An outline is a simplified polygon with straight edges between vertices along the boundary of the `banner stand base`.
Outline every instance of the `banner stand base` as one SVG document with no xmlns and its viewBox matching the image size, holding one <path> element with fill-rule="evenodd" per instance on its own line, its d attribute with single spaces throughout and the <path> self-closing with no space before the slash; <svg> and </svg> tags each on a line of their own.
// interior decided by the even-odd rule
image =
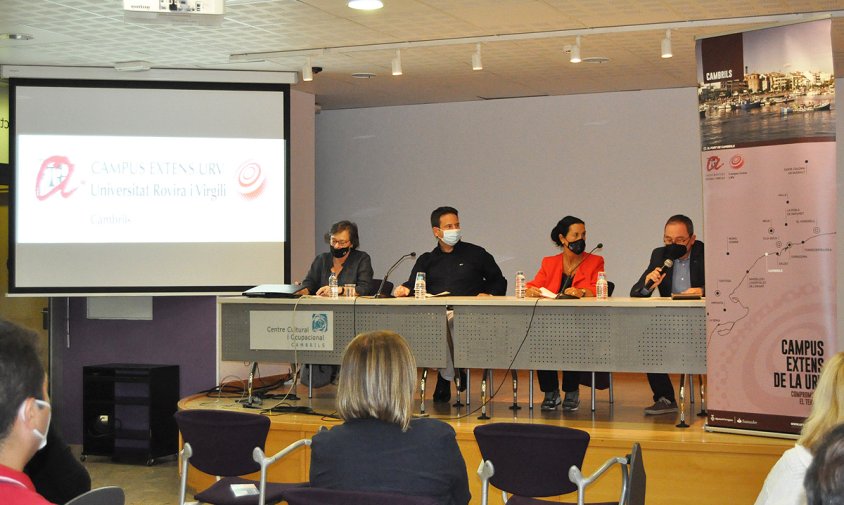
<svg viewBox="0 0 844 505">
<path fill-rule="evenodd" d="M 799 438 L 799 434 L 764 431 L 759 430 L 741 429 L 726 427 L 712 426 L 708 424 L 704 424 L 704 430 L 708 432 L 728 433 L 731 434 L 769 437 L 771 438 L 790 439 L 796 440 Z"/>
</svg>

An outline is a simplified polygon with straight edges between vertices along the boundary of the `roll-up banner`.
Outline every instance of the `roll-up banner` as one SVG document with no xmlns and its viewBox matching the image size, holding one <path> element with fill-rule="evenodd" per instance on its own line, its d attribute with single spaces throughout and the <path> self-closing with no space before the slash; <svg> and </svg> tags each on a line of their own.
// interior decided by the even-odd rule
<svg viewBox="0 0 844 505">
<path fill-rule="evenodd" d="M 836 206 L 835 89 L 829 19 L 697 40 L 697 50 L 706 250 L 707 367 L 709 388 L 707 429 L 714 430 L 798 434 L 811 407 L 813 390 L 824 362 L 836 352 Z"/>
</svg>

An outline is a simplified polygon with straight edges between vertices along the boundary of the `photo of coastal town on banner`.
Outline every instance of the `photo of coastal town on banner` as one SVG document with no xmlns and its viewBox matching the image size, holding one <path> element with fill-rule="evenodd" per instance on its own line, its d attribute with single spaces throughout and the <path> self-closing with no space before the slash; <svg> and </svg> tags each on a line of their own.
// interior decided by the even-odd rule
<svg viewBox="0 0 844 505">
<path fill-rule="evenodd" d="M 702 146 L 703 150 L 776 144 L 780 142 L 835 140 L 835 86 L 829 28 L 829 23 L 800 24 L 702 40 L 698 45 L 698 98 Z M 708 67 L 718 70 L 708 71 L 707 61 L 732 62 Z"/>
</svg>

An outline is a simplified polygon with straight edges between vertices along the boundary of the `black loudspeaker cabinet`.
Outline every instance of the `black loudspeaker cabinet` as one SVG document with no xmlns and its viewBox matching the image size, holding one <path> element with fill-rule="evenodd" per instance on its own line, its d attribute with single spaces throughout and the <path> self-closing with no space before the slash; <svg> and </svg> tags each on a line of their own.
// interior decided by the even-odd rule
<svg viewBox="0 0 844 505">
<path fill-rule="evenodd" d="M 148 466 L 154 464 L 155 459 L 178 452 L 178 430 L 173 416 L 177 409 L 180 388 L 179 367 L 174 365 L 129 364 L 106 364 L 83 367 L 83 442 L 82 459 L 89 455 L 110 456 L 116 460 L 145 459 Z"/>
</svg>

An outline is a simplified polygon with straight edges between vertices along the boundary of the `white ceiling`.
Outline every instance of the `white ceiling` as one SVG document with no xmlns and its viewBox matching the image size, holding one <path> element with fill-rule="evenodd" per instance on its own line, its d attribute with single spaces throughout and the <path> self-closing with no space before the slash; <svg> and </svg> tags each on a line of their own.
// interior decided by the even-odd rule
<svg viewBox="0 0 844 505">
<path fill-rule="evenodd" d="M 771 24 L 769 19 L 752 24 L 747 18 L 808 13 L 844 14 L 844 0 L 552 0 L 384 0 L 384 9 L 366 13 L 347 8 L 344 0 L 227 0 L 225 19 L 220 27 L 137 24 L 124 23 L 122 0 L 0 0 L 0 32 L 26 33 L 35 37 L 27 41 L 0 40 L 0 64 L 93 66 L 110 67 L 120 61 L 147 60 L 156 68 L 192 68 L 279 71 L 299 71 L 307 61 L 301 51 L 333 48 L 311 61 L 324 69 L 312 82 L 295 84 L 295 88 L 314 94 L 322 109 L 331 109 L 547 95 L 695 86 L 695 38 Z M 415 47 L 428 40 L 536 33 L 562 30 L 563 35 L 525 40 L 490 41 L 482 43 L 483 71 L 472 71 L 471 61 L 475 43 L 404 48 L 402 52 L 403 76 L 392 76 L 389 68 L 395 49 L 348 51 L 349 46 L 407 43 Z M 574 43 L 576 33 L 582 33 L 582 57 L 609 57 L 607 64 L 570 64 L 563 47 Z M 844 58 L 844 17 L 833 17 L 833 45 L 836 64 Z M 673 59 L 660 58 L 660 42 L 665 34 L 665 23 L 680 26 L 672 31 Z M 230 54 L 276 52 L 274 56 L 263 61 L 240 63 L 230 61 Z M 377 77 L 362 80 L 351 77 L 354 72 L 373 72 Z M 706 27 L 705 20 L 723 20 Z M 295 55 L 277 54 L 288 51 L 300 51 Z"/>
</svg>

